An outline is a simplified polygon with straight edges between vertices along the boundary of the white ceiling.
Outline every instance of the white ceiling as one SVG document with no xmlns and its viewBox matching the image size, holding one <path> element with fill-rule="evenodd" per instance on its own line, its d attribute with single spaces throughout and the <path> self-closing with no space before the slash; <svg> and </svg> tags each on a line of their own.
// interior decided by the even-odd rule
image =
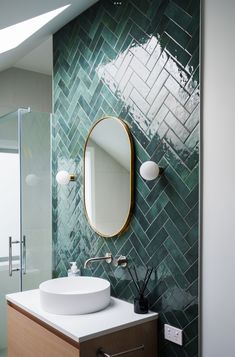
<svg viewBox="0 0 235 357">
<path fill-rule="evenodd" d="M 0 0 L 0 29 L 10 26 L 31 18 L 48 12 L 69 4 L 71 4 L 68 8 L 52 20 L 28 39 L 16 48 L 4 53 L 0 54 L 0 71 L 4 70 L 11 67 L 16 67 L 47 74 L 52 74 L 52 34 L 56 32 L 67 23 L 98 1 L 99 0 L 26 0 Z"/>
<path fill-rule="evenodd" d="M 53 63 L 52 36 L 49 37 L 49 38 L 40 45 L 31 51 L 15 63 L 14 66 L 15 67 L 23 69 L 41 73 L 49 75 L 51 75 L 53 70 Z"/>
</svg>

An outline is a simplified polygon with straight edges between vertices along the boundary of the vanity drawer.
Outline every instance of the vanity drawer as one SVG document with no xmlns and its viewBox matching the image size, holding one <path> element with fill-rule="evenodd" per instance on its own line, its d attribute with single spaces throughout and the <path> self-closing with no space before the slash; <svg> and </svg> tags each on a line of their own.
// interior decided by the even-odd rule
<svg viewBox="0 0 235 357">
<path fill-rule="evenodd" d="M 119 354 L 122 352 L 130 350 L 140 348 L 143 344 L 144 349 L 135 350 L 135 351 L 120 355 L 120 357 L 157 357 L 157 321 L 156 320 L 147 322 L 112 333 L 83 342 L 80 345 L 80 357 L 96 357 L 97 350 L 100 348 L 109 355 Z M 101 353 L 100 357 L 103 355 Z"/>
<path fill-rule="evenodd" d="M 157 320 L 149 321 L 111 333 L 107 333 L 102 336 L 90 339 L 86 341 L 78 343 L 17 306 L 8 302 L 8 357 L 102 357 L 106 354 L 97 354 L 99 348 L 109 356 L 117 355 L 121 357 L 157 357 Z"/>
<path fill-rule="evenodd" d="M 8 357 L 80 357 L 79 344 L 76 345 L 58 335 L 57 331 L 50 330 L 32 319 L 32 317 L 27 316 L 27 313 L 22 313 L 13 307 L 8 305 Z"/>
</svg>

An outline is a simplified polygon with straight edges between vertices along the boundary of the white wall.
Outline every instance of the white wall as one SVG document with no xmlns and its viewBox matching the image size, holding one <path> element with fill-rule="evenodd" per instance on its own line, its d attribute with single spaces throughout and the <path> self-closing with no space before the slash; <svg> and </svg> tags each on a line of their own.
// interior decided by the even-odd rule
<svg viewBox="0 0 235 357">
<path fill-rule="evenodd" d="M 235 356 L 234 337 L 235 295 L 235 87 L 235 0 L 205 0 L 204 24 L 203 39 L 204 37 L 203 60 L 203 116 L 202 120 L 204 133 L 203 138 L 204 149 L 203 160 L 203 205 L 202 272 L 202 357 Z"/>
<path fill-rule="evenodd" d="M 0 73 L 0 116 L 15 110 L 20 107 L 30 107 L 34 111 L 48 112 L 52 112 L 52 80 L 51 76 L 16 68 L 11 68 Z"/>
<path fill-rule="evenodd" d="M 13 240 L 19 240 L 20 226 L 20 205 L 19 201 L 20 197 L 20 186 L 19 163 L 19 153 L 4 153 L 0 152 L 0 166 L 1 170 L 0 181 L 0 215 L 1 219 L 0 238 L 0 258 L 7 258 L 9 254 L 9 236 L 11 236 Z M 19 245 L 13 245 L 13 255 L 19 256 Z"/>
</svg>

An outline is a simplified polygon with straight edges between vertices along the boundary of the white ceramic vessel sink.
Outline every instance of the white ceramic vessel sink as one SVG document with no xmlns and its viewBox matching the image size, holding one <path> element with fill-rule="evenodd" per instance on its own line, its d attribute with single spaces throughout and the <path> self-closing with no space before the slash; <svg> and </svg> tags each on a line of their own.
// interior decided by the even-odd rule
<svg viewBox="0 0 235 357">
<path fill-rule="evenodd" d="M 39 287 L 40 291 L 40 300 L 42 308 L 46 311 L 54 314 L 71 315 L 92 313 L 106 308 L 110 302 L 110 282 L 104 279 L 92 277 L 67 277 L 63 278 L 52 279 L 41 283 Z"/>
</svg>

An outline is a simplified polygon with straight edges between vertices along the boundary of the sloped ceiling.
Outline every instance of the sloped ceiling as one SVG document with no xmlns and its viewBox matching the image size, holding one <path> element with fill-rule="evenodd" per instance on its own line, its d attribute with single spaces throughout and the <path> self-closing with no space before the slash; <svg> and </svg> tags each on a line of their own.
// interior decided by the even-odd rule
<svg viewBox="0 0 235 357">
<path fill-rule="evenodd" d="M 4 70 L 13 66 L 17 66 L 21 68 L 27 69 L 27 61 L 29 64 L 33 61 L 39 62 L 36 71 L 42 71 L 42 73 L 46 73 L 47 69 L 45 69 L 45 59 L 41 58 L 46 56 L 45 47 L 50 45 L 50 41 L 51 35 L 57 31 L 67 23 L 98 1 L 99 0 L 49 0 L 51 1 L 45 0 L 0 0 L 0 29 L 10 26 L 29 19 L 38 16 L 66 5 L 70 5 L 66 10 L 61 13 L 19 46 L 7 52 L 0 54 L 0 71 Z M 42 45 L 41 53 L 35 49 L 41 45 Z M 28 59 L 24 58 L 28 53 L 31 57 Z M 48 64 L 51 61 L 50 58 Z M 35 70 L 33 67 L 31 70 Z"/>
</svg>

